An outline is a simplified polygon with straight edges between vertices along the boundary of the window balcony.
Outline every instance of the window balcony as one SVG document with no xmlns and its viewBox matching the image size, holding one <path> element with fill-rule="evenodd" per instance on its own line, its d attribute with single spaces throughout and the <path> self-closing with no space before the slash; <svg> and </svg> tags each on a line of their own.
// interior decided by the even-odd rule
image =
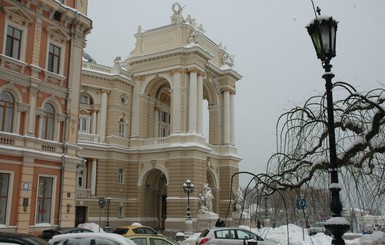
<svg viewBox="0 0 385 245">
<path fill-rule="evenodd" d="M 79 188 L 77 188 L 76 191 L 76 198 L 90 198 L 91 196 L 91 189 Z"/>
<path fill-rule="evenodd" d="M 100 136 L 95 134 L 84 133 L 80 133 L 79 131 L 78 136 L 78 141 L 89 142 L 99 142 Z"/>
</svg>

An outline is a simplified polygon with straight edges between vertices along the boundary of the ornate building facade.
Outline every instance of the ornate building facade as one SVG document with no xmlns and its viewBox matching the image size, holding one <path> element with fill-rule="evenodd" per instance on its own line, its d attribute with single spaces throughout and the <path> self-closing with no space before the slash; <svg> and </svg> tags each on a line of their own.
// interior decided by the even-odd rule
<svg viewBox="0 0 385 245">
<path fill-rule="evenodd" d="M 235 84 L 241 77 L 233 68 L 233 57 L 227 53 L 226 48 L 211 41 L 204 33 L 202 25 L 198 25 L 191 16 L 183 17 L 181 7 L 176 2 L 172 7 L 171 24 L 145 31 L 139 26 L 134 49 L 126 60 L 116 57 L 114 67 L 107 67 L 91 61 L 83 63 L 79 118 L 79 154 L 85 161 L 78 169 L 77 182 L 76 223 L 91 222 L 99 223 L 100 213 L 102 217 L 102 226 L 114 227 L 138 222 L 160 229 L 183 232 L 186 218 L 187 196 L 181 187 L 189 178 L 196 188 L 189 198 L 194 230 L 200 230 L 197 214 L 199 207 L 199 194 L 205 184 L 209 184 L 214 196 L 212 211 L 227 219 L 226 224 L 231 224 L 233 210 L 229 210 L 230 193 L 238 188 L 238 177 L 232 182 L 232 175 L 238 172 L 240 159 L 235 146 L 234 117 Z M 101 198 L 109 201 L 102 211 L 98 205 Z M 207 137 L 204 133 L 204 114 L 207 114 Z"/>
<path fill-rule="evenodd" d="M 39 233 L 45 227 L 54 225 L 63 226 L 73 226 L 75 215 L 75 188 L 76 170 L 82 159 L 77 154 L 77 127 L 82 55 L 85 37 L 90 31 L 93 22 L 86 17 L 87 0 L 0 0 L 0 149 L 0 231 L 14 231 L 26 233 Z"/>
<path fill-rule="evenodd" d="M 225 218 L 227 226 L 232 223 L 230 205 L 232 192 L 238 189 L 238 177 L 231 177 L 238 172 L 240 159 L 235 145 L 234 116 L 235 84 L 241 77 L 233 68 L 233 58 L 221 44 L 216 44 L 205 35 L 202 25 L 198 25 L 191 16 L 184 17 L 180 5 L 176 3 L 172 6 L 171 24 L 144 31 L 139 25 L 134 49 L 126 60 L 116 57 L 114 67 L 109 67 L 95 63 L 92 59 L 82 60 L 84 41 L 92 26 L 91 20 L 86 17 L 87 0 L 0 0 L 0 118 L 0 230 L 39 234 L 41 230 L 53 227 L 71 227 L 80 223 L 97 223 L 101 220 L 101 226 L 114 227 L 138 222 L 160 229 L 172 231 L 184 231 L 188 198 L 182 187 L 189 178 L 196 188 L 189 196 L 190 209 L 194 230 L 202 229 L 197 219 L 199 207 L 199 194 L 205 186 L 209 186 L 214 196 L 212 211 Z M 104 208 L 100 209 L 100 200 L 108 200 Z"/>
</svg>

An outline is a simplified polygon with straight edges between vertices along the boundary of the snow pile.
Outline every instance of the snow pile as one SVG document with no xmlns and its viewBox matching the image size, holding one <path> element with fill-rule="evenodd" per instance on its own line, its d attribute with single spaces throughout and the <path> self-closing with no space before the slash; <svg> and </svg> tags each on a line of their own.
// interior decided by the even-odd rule
<svg viewBox="0 0 385 245">
<path fill-rule="evenodd" d="M 326 235 L 321 233 L 311 236 L 308 235 L 307 230 L 295 225 L 290 224 L 274 228 L 266 227 L 261 229 L 251 228 L 245 226 L 241 226 L 241 228 L 247 229 L 252 231 L 260 236 L 264 239 L 267 239 L 279 242 L 282 245 L 290 244 L 291 245 L 320 245 L 331 244 L 332 237 Z M 372 234 L 366 234 L 361 236 L 361 234 L 354 234 L 361 237 L 351 240 L 345 240 L 345 245 L 370 245 L 385 244 L 385 233 L 376 231 Z M 195 244 L 196 239 L 199 237 L 200 233 L 195 233 L 183 241 L 178 242 L 183 245 L 191 245 Z"/>
<path fill-rule="evenodd" d="M 78 227 L 81 228 L 85 228 L 93 231 L 94 232 L 98 232 L 105 233 L 105 232 L 98 224 L 92 223 L 82 223 L 84 224 L 79 224 Z"/>
<path fill-rule="evenodd" d="M 360 244 L 366 245 L 385 244 L 385 233 L 378 231 L 373 232 L 375 233 L 363 235 L 362 237 L 349 241 L 345 241 L 346 245 L 362 245 Z"/>
</svg>

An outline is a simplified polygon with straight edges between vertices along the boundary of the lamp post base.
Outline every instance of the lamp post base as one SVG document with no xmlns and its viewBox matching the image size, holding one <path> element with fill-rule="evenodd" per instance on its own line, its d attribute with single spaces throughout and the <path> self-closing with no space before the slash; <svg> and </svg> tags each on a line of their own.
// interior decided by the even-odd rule
<svg viewBox="0 0 385 245">
<path fill-rule="evenodd" d="M 341 217 L 333 217 L 329 219 L 328 219 L 325 224 L 325 228 L 331 232 L 333 236 L 333 239 L 331 244 L 340 245 L 345 245 L 345 243 L 342 237 L 345 232 L 349 230 L 350 226 L 350 224 L 345 218 Z"/>
<path fill-rule="evenodd" d="M 186 219 L 185 222 L 185 235 L 189 236 L 193 234 L 193 222 L 191 218 L 190 219 Z"/>
</svg>

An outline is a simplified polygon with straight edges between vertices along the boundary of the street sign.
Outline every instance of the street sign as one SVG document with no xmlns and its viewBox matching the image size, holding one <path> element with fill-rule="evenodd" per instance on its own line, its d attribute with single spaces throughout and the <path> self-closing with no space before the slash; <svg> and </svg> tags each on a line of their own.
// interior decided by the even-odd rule
<svg viewBox="0 0 385 245">
<path fill-rule="evenodd" d="M 103 209 L 105 206 L 106 201 L 105 198 L 100 198 L 98 204 L 100 209 Z"/>
<path fill-rule="evenodd" d="M 296 208 L 299 209 L 306 209 L 307 207 L 307 203 L 305 198 L 297 198 L 296 203 Z"/>
</svg>

